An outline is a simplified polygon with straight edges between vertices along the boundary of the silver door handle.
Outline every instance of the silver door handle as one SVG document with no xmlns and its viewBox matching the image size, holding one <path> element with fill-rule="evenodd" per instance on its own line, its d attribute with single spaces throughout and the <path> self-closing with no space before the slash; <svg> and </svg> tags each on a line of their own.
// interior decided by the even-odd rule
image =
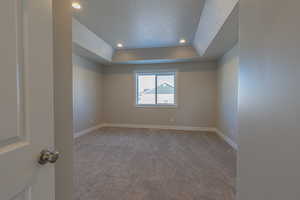
<svg viewBox="0 0 300 200">
<path fill-rule="evenodd" d="M 44 165 L 48 163 L 56 163 L 56 162 L 59 158 L 60 157 L 60 153 L 58 151 L 54 150 L 53 151 L 51 150 L 42 150 L 40 154 L 40 156 L 38 162 L 40 165 Z"/>
</svg>

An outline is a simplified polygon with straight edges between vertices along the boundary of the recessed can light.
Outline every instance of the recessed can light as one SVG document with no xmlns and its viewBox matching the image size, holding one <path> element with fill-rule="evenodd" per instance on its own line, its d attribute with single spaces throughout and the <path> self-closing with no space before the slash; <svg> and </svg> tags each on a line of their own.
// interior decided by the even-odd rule
<svg viewBox="0 0 300 200">
<path fill-rule="evenodd" d="M 123 48 L 123 44 L 122 43 L 118 43 L 117 46 L 119 48 Z"/>
<path fill-rule="evenodd" d="M 185 44 L 187 42 L 186 39 L 180 39 L 179 42 L 181 44 Z"/>
<path fill-rule="evenodd" d="M 81 4 L 78 2 L 72 2 L 72 7 L 75 9 L 80 10 L 81 8 Z"/>
</svg>

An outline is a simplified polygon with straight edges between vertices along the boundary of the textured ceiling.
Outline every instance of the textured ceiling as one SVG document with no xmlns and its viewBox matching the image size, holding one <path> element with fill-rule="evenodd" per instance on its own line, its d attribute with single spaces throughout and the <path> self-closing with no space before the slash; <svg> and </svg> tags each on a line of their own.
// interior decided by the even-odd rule
<svg viewBox="0 0 300 200">
<path fill-rule="evenodd" d="M 79 22 L 83 24 L 105 41 L 115 48 L 117 43 L 120 42 L 124 44 L 125 48 L 147 48 L 156 47 L 177 46 L 179 38 L 186 38 L 190 44 L 193 40 L 199 21 L 202 9 L 204 4 L 204 0 L 81 0 L 82 6 L 82 10 L 78 12 L 74 12 L 73 15 Z"/>
</svg>

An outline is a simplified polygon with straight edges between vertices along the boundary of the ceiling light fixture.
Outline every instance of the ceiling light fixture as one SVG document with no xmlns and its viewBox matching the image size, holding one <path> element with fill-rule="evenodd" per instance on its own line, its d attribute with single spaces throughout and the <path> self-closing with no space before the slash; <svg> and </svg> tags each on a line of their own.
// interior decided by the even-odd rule
<svg viewBox="0 0 300 200">
<path fill-rule="evenodd" d="M 181 44 L 185 44 L 187 41 L 184 39 L 180 39 L 179 43 Z"/>
<path fill-rule="evenodd" d="M 81 4 L 80 3 L 75 1 L 76 2 L 72 2 L 72 7 L 75 9 L 80 10 L 81 8 Z"/>
<path fill-rule="evenodd" d="M 118 43 L 117 46 L 119 48 L 123 48 L 123 44 L 122 43 Z"/>
</svg>

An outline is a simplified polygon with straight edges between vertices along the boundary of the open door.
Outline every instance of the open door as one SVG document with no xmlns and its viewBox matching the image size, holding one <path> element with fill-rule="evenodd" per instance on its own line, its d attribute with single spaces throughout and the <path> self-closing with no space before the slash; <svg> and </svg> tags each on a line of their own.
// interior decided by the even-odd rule
<svg viewBox="0 0 300 200">
<path fill-rule="evenodd" d="M 0 46 L 0 157 L 0 200 L 55 200 L 54 181 L 54 168 L 53 164 L 57 159 L 57 154 L 50 152 L 45 152 L 43 159 L 42 165 L 38 163 L 41 151 L 49 148 L 53 148 L 54 142 L 53 97 L 53 70 L 52 45 L 53 41 L 52 37 L 53 33 L 52 22 L 52 0 L 1 0 L 0 13 L 0 25 L 1 29 Z"/>
</svg>

